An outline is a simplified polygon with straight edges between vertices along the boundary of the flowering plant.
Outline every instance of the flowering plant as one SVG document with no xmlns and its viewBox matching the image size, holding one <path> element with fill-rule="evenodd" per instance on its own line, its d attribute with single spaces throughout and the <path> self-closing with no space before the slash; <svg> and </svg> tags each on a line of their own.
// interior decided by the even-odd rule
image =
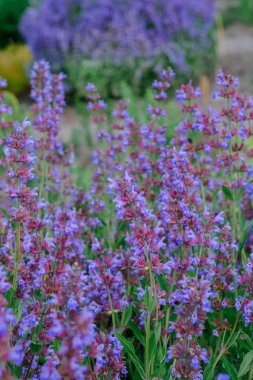
<svg viewBox="0 0 253 380">
<path fill-rule="evenodd" d="M 86 85 L 88 107 L 97 126 L 98 148 L 94 151 L 92 183 L 88 189 L 78 188 L 73 182 L 70 167 L 73 163 L 73 151 L 64 149 L 58 138 L 60 119 L 65 105 L 61 74 L 53 75 L 45 60 L 34 64 L 31 76 L 33 107 L 31 121 L 26 119 L 20 124 L 10 121 L 10 108 L 4 104 L 4 95 L 0 94 L 1 156 L 1 168 L 6 174 L 1 177 L 1 194 L 0 225 L 1 229 L 0 264 L 0 371 L 2 379 L 135 379 L 156 380 L 189 379 L 198 380 L 252 378 L 253 368 L 252 324 L 253 320 L 252 286 L 253 282 L 252 225 L 252 136 L 253 98 L 238 94 L 238 80 L 228 73 L 218 72 L 215 96 L 222 100 L 221 109 L 203 109 L 198 101 L 202 93 L 189 82 L 176 91 L 176 98 L 181 108 L 183 121 L 176 127 L 173 139 L 169 140 L 166 133 L 167 117 L 164 106 L 175 75 L 171 69 L 162 71 L 160 78 L 152 84 L 157 105 L 148 107 L 149 121 L 142 126 L 128 113 L 128 100 L 121 100 L 112 113 L 114 123 L 108 127 L 104 111 L 107 106 L 92 83 Z M 32 128 L 36 129 L 35 137 L 31 138 Z"/>
<path fill-rule="evenodd" d="M 131 87 L 141 90 L 160 68 L 169 64 L 173 65 L 179 72 L 190 75 L 199 75 L 199 71 L 204 74 L 206 66 L 213 63 L 215 55 L 214 50 L 213 26 L 215 13 L 213 1 L 207 0 L 181 2 L 177 0 L 151 0 L 147 1 L 139 0 L 101 0 L 67 0 L 63 2 L 59 0 L 45 0 L 35 3 L 26 10 L 20 25 L 20 30 L 36 59 L 47 58 L 56 68 L 63 67 L 70 73 L 70 79 L 76 90 L 79 89 L 82 80 L 95 80 L 106 86 L 109 93 L 116 93 L 117 82 L 124 81 L 131 83 Z"/>
</svg>

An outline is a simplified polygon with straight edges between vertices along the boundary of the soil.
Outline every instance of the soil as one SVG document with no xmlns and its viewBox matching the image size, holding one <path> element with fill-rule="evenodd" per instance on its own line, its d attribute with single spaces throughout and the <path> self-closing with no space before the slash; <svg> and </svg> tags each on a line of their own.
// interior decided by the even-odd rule
<svg viewBox="0 0 253 380">
<path fill-rule="evenodd" d="M 218 34 L 218 66 L 228 71 L 239 78 L 240 86 L 240 92 L 242 93 L 253 94 L 253 27 L 239 24 L 235 24 L 224 30 L 220 30 Z"/>
<path fill-rule="evenodd" d="M 81 118 L 74 107 L 66 107 L 62 116 L 61 119 L 60 136 L 59 136 L 62 142 L 67 143 L 71 142 L 74 134 L 78 133 L 79 130 L 81 130 L 82 122 Z M 82 136 L 81 139 L 83 138 Z"/>
</svg>

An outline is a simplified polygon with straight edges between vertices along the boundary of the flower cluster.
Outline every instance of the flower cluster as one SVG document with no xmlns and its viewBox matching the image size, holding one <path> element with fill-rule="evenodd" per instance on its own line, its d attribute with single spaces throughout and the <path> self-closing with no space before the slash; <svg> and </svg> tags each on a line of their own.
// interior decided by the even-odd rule
<svg viewBox="0 0 253 380">
<path fill-rule="evenodd" d="M 11 122 L 5 129 L 8 108 L 4 104 L 4 96 L 0 96 L 2 117 L 1 164 L 4 170 L 1 180 L 0 196 L 4 206 L 0 209 L 0 344 L 0 377 L 7 379 L 113 379 L 134 378 L 163 380 L 169 378 L 201 380 L 206 378 L 226 379 L 252 375 L 252 343 L 250 339 L 253 321 L 252 186 L 252 135 L 253 102 L 251 98 L 239 95 L 237 78 L 219 71 L 215 93 L 224 100 L 220 110 L 203 109 L 199 103 L 200 92 L 190 81 L 175 93 L 182 112 L 182 120 L 176 127 L 173 139 L 168 138 L 165 105 L 174 75 L 172 70 L 164 70 L 158 80 L 153 83 L 155 106 L 149 107 L 146 124 L 142 124 L 129 114 L 128 100 L 119 100 L 112 113 L 110 129 L 104 110 L 106 105 L 92 83 L 86 85 L 88 107 L 97 126 L 97 147 L 93 155 L 91 183 L 83 188 L 76 186 L 70 170 L 72 156 L 57 138 L 64 105 L 63 75 L 52 75 L 47 61 L 36 62 L 32 70 L 32 109 L 30 122 L 26 119 L 21 123 Z M 244 357 L 251 363 L 246 367 Z"/>
<path fill-rule="evenodd" d="M 63 3 L 59 0 L 44 0 L 44 1 L 32 4 L 25 12 L 21 21 L 20 28 L 21 32 L 31 49 L 36 59 L 46 58 L 56 67 L 64 67 L 71 56 L 75 61 L 80 58 L 92 60 L 96 66 L 97 62 L 104 63 L 117 67 L 117 76 L 123 65 L 129 69 L 123 72 L 128 76 L 137 62 L 138 66 L 138 75 L 133 74 L 132 83 L 140 80 L 144 72 L 157 71 L 156 67 L 171 64 L 181 72 L 185 73 L 194 70 L 190 63 L 200 54 L 198 62 L 211 61 L 211 54 L 206 53 L 211 49 L 213 43 L 212 28 L 214 23 L 215 13 L 213 1 L 203 0 L 200 4 L 195 0 L 189 0 L 185 3 L 177 0 L 152 0 L 147 3 L 142 0 L 113 2 L 109 0 L 96 1 L 84 0 L 67 0 Z M 84 67 L 87 73 L 87 66 Z M 198 53 L 202 51 L 206 54 Z"/>
</svg>

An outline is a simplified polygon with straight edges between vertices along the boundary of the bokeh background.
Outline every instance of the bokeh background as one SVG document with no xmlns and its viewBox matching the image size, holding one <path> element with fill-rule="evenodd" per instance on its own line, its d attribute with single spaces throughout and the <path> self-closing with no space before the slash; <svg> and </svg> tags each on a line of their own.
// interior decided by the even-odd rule
<svg viewBox="0 0 253 380">
<path fill-rule="evenodd" d="M 19 119 L 29 110 L 29 73 L 33 60 L 46 58 L 55 71 L 64 71 L 66 75 L 66 91 L 68 106 L 62 121 L 61 137 L 64 141 L 73 143 L 79 155 L 85 155 L 84 145 L 88 150 L 95 142 L 85 105 L 84 84 L 93 81 L 107 102 L 112 103 L 121 97 L 130 99 L 130 111 L 142 121 L 145 121 L 146 110 L 144 104 L 152 103 L 152 92 L 149 87 L 162 68 L 170 66 L 177 72 L 177 84 L 191 79 L 202 88 L 204 105 L 210 101 L 215 75 L 219 67 L 229 71 L 240 78 L 241 92 L 253 94 L 253 0 L 147 0 L 0 0 L 0 75 L 8 80 L 7 96 Z M 173 93 L 168 105 L 171 117 L 177 119 L 177 107 L 173 100 Z"/>
</svg>

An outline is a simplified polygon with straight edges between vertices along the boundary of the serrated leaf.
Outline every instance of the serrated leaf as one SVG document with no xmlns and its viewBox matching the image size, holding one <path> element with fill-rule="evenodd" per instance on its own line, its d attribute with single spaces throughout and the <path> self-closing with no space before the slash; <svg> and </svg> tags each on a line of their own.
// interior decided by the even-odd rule
<svg viewBox="0 0 253 380">
<path fill-rule="evenodd" d="M 124 348 L 125 351 L 127 352 L 135 367 L 142 379 L 145 379 L 145 374 L 142 363 L 140 361 L 135 352 L 133 344 L 128 340 L 120 334 L 117 332 L 115 332 L 115 336 L 117 337 Z"/>
<path fill-rule="evenodd" d="M 253 350 L 252 350 L 245 355 L 238 372 L 238 377 L 241 377 L 245 375 L 250 369 L 253 362 Z"/>
<path fill-rule="evenodd" d="M 227 372 L 229 375 L 231 379 L 231 380 L 235 380 L 239 379 L 237 377 L 237 373 L 236 369 L 229 361 L 226 357 L 227 356 L 222 356 L 222 363 L 224 368 Z"/>
<path fill-rule="evenodd" d="M 233 195 L 231 191 L 227 186 L 223 185 L 222 186 L 222 190 L 227 199 L 230 199 L 228 200 L 233 201 Z"/>
</svg>

